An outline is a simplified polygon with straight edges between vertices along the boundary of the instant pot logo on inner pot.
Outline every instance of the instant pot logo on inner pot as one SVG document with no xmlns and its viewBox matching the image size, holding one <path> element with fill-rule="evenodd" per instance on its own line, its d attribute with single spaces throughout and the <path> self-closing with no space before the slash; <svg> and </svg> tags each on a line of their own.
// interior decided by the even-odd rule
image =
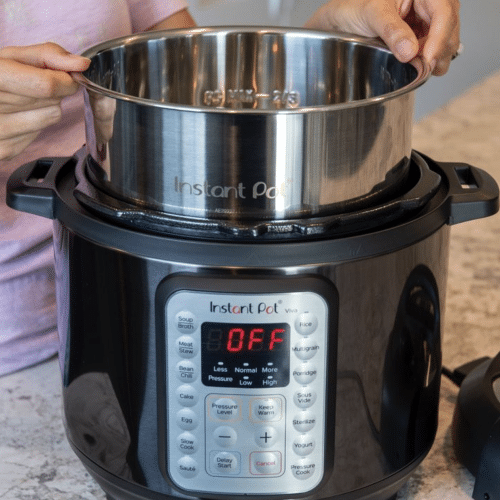
<svg viewBox="0 0 500 500">
<path fill-rule="evenodd" d="M 257 199 L 263 197 L 270 199 L 275 199 L 279 197 L 285 197 L 289 188 L 293 183 L 293 179 L 289 178 L 284 181 L 278 186 L 269 186 L 266 182 L 262 181 L 255 182 L 250 189 L 241 182 L 237 186 L 215 185 L 210 185 L 206 179 L 203 183 L 196 183 L 184 182 L 175 175 L 174 182 L 174 192 L 185 195 L 200 196 L 228 199 L 248 199 L 246 198 Z"/>
<path fill-rule="evenodd" d="M 263 302 L 256 304 L 252 303 L 235 305 L 230 302 L 223 304 L 216 304 L 211 301 L 210 304 L 210 313 L 227 314 L 278 314 L 278 303 L 271 304 L 267 304 Z"/>
</svg>

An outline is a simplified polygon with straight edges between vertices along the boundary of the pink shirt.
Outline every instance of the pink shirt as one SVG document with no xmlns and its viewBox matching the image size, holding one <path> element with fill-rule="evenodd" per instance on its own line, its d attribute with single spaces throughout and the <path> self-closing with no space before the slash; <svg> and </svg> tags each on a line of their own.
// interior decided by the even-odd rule
<svg viewBox="0 0 500 500">
<path fill-rule="evenodd" d="M 64 118 L 60 123 L 45 130 L 29 148 L 13 160 L 0 162 L 0 375 L 19 369 L 44 359 L 57 351 L 56 314 L 51 238 L 51 221 L 12 210 L 5 205 L 5 184 L 10 173 L 19 166 L 40 157 L 53 156 L 70 156 L 84 144 L 83 99 L 80 93 L 63 101 Z M 0 47 L 14 45 L 27 45 L 50 41 L 57 43 L 70 52 L 78 53 L 102 41 L 145 30 L 187 6 L 185 0 L 1 0 L 0 4 Z"/>
</svg>

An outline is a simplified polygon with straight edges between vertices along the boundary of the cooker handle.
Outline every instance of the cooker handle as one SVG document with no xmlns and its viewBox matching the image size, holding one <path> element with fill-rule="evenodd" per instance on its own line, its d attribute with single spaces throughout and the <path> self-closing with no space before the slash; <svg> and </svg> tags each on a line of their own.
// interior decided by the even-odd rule
<svg viewBox="0 0 500 500">
<path fill-rule="evenodd" d="M 50 219 L 56 219 L 56 202 L 58 198 L 56 184 L 58 175 L 62 167 L 67 164 L 74 166 L 76 159 L 71 157 L 55 157 L 53 158 L 41 158 L 20 167 L 12 173 L 8 180 L 7 185 L 6 201 L 8 206 L 16 210 L 44 217 Z"/>
<path fill-rule="evenodd" d="M 479 168 L 463 163 L 445 163 L 437 162 L 437 164 L 446 176 L 449 183 L 449 192 L 448 201 L 449 203 L 448 224 L 452 225 L 468 221 L 487 217 L 496 213 L 499 209 L 499 188 L 497 183 L 493 177 L 485 171 Z"/>
</svg>

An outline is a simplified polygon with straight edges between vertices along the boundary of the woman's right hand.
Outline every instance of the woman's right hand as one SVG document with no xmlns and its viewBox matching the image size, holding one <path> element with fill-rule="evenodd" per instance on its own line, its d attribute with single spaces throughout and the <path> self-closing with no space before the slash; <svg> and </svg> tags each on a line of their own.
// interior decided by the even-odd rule
<svg viewBox="0 0 500 500">
<path fill-rule="evenodd" d="M 70 53 L 55 43 L 46 43 L 37 45 L 14 47 L 5 47 L 0 49 L 0 160 L 9 160 L 22 152 L 38 135 L 43 129 L 60 121 L 62 115 L 60 104 L 63 98 L 77 93 L 78 85 L 68 73 L 84 71 L 89 67 L 90 60 Z"/>
</svg>

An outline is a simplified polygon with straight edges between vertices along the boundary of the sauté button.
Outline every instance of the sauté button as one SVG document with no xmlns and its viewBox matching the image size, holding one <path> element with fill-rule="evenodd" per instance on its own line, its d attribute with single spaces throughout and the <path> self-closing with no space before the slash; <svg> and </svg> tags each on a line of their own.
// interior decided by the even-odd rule
<svg viewBox="0 0 500 500">
<path fill-rule="evenodd" d="M 183 477 L 187 478 L 191 478 L 197 475 L 199 470 L 197 462 L 193 458 L 188 456 L 184 456 L 178 460 L 177 465 L 177 470 Z"/>
</svg>

